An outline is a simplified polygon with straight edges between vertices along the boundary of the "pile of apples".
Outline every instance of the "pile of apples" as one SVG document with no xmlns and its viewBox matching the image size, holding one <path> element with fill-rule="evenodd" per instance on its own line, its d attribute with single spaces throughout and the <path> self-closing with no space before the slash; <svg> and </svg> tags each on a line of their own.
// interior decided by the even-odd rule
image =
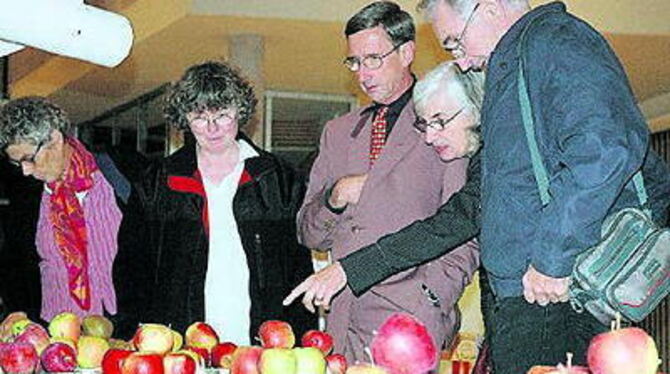
<svg viewBox="0 0 670 374">
<path fill-rule="evenodd" d="M 141 324 L 129 342 L 111 338 L 113 331 L 113 324 L 103 316 L 88 316 L 82 320 L 73 313 L 61 313 L 51 320 L 47 329 L 28 319 L 23 312 L 10 314 L 0 325 L 0 373 L 35 373 L 41 368 L 46 373 L 63 373 L 81 369 L 92 369 L 103 374 L 203 374 L 209 366 L 224 374 L 422 374 L 430 372 L 437 363 L 438 351 L 430 335 L 423 324 L 411 315 L 395 314 L 389 317 L 376 333 L 368 353 L 372 363 L 358 363 L 348 367 L 344 355 L 332 353 L 334 342 L 332 336 L 325 332 L 314 330 L 307 331 L 300 339 L 301 346 L 296 347 L 296 337 L 289 323 L 272 319 L 261 324 L 257 336 L 258 346 L 238 346 L 231 342 L 220 342 L 217 332 L 205 322 L 196 322 L 189 326 L 183 335 L 167 326 L 159 324 Z"/>
<path fill-rule="evenodd" d="M 333 374 L 345 374 L 346 362 L 343 355 L 335 354 L 329 355 L 333 347 L 333 339 L 328 333 L 312 330 L 304 334 L 301 341 L 303 347 L 295 347 L 295 336 L 290 325 L 284 321 L 271 320 L 263 323 L 260 327 L 258 333 L 259 346 L 238 346 L 231 342 L 220 342 L 218 335 L 212 327 L 203 322 L 196 322 L 187 328 L 183 342 L 179 334 L 162 325 L 146 324 L 139 327 L 133 339 L 137 352 L 123 352 L 119 350 L 109 350 L 102 362 L 103 374 L 194 374 L 200 372 L 206 366 L 223 369 L 233 374 L 325 374 L 328 369 Z M 181 349 L 182 342 L 186 344 L 185 348 Z"/>
<path fill-rule="evenodd" d="M 87 317 L 82 320 L 73 313 L 62 313 L 53 318 L 46 329 L 39 324 L 28 319 L 25 313 L 16 312 L 9 315 L 0 325 L 0 368 L 7 373 L 32 373 L 41 366 L 47 372 L 69 372 L 78 367 L 87 369 L 99 367 L 106 351 L 112 346 L 122 346 L 128 343 L 112 339 L 113 327 L 112 323 L 104 316 L 92 315 Z"/>
<path fill-rule="evenodd" d="M 237 348 L 230 359 L 230 374 L 326 374 L 326 372 L 333 374 L 344 374 L 347 368 L 346 360 L 342 354 L 331 354 L 334 342 L 332 336 L 328 333 L 316 330 L 309 330 L 301 338 L 301 347 L 295 347 L 296 337 L 289 323 L 276 320 L 269 320 L 261 324 L 258 333 L 258 340 L 261 346 L 250 346 Z"/>
<path fill-rule="evenodd" d="M 259 346 L 238 346 L 231 342 L 220 342 L 217 332 L 205 322 L 196 322 L 189 326 L 183 335 L 162 324 L 141 324 L 129 342 L 111 338 L 113 331 L 113 324 L 104 316 L 88 316 L 82 320 L 73 313 L 62 313 L 53 318 L 47 329 L 39 324 L 29 320 L 23 312 L 17 312 L 9 315 L 0 326 L 0 373 L 33 373 L 42 370 L 49 373 L 72 372 L 76 369 L 94 369 L 106 374 L 202 374 L 205 367 L 213 367 L 232 374 L 327 374 L 345 374 L 347 365 L 343 355 L 331 353 L 333 346 L 333 339 L 329 334 L 315 330 L 308 331 L 301 339 L 302 347 L 295 347 L 295 336 L 290 325 L 282 321 L 267 321 L 262 324 L 258 333 Z"/>
</svg>

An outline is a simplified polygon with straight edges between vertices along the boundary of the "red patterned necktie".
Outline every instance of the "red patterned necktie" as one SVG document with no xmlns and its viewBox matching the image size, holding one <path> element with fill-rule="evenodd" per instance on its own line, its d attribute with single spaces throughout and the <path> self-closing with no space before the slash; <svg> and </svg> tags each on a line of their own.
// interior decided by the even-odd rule
<svg viewBox="0 0 670 374">
<path fill-rule="evenodd" d="M 370 165 L 372 166 L 379 157 L 384 146 L 386 138 L 386 133 L 387 121 L 386 119 L 388 111 L 388 106 L 383 106 L 378 110 L 373 122 L 371 132 L 370 151 L 369 155 Z"/>
</svg>

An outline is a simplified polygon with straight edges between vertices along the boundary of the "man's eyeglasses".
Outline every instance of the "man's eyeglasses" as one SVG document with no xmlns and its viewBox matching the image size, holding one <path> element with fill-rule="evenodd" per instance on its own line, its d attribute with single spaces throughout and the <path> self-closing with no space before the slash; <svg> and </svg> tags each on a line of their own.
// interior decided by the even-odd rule
<svg viewBox="0 0 670 374">
<path fill-rule="evenodd" d="M 456 50 L 461 51 L 463 50 L 463 40 L 466 35 L 468 28 L 471 23 L 473 18 L 476 11 L 480 5 L 478 2 L 474 7 L 467 19 L 465 24 L 460 34 L 456 38 L 448 37 L 443 40 L 442 45 L 445 51 L 451 52 Z"/>
<path fill-rule="evenodd" d="M 42 148 L 47 142 L 48 141 L 44 140 L 39 142 L 34 152 L 30 155 L 25 156 L 18 160 L 9 159 L 9 163 L 17 167 L 21 167 L 23 163 L 28 163 L 32 165 L 34 165 L 37 157 Z"/>
<path fill-rule="evenodd" d="M 190 120 L 191 126 L 199 128 L 205 128 L 208 124 L 212 123 L 218 126 L 224 125 L 234 121 L 236 117 L 234 112 L 227 110 L 214 117 L 209 117 L 204 115 L 200 115 Z"/>
<path fill-rule="evenodd" d="M 369 54 L 365 56 L 361 59 L 358 57 L 352 56 L 348 57 L 343 60 L 343 64 L 352 72 L 356 72 L 360 70 L 361 65 L 366 67 L 367 69 L 374 70 L 379 69 L 382 65 L 385 58 L 397 50 L 404 42 L 395 46 L 389 51 L 383 54 Z"/>
<path fill-rule="evenodd" d="M 422 133 L 426 132 L 428 128 L 430 128 L 438 132 L 444 130 L 451 122 L 457 118 L 464 109 L 463 107 L 450 117 L 445 119 L 441 118 L 437 118 L 431 121 L 426 121 L 423 117 L 418 117 L 414 124 L 415 129 Z"/>
</svg>

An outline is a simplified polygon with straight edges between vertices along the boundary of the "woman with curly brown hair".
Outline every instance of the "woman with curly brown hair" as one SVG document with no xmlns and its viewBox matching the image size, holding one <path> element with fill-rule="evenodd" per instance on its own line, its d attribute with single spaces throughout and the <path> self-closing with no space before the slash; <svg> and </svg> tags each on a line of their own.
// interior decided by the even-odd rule
<svg viewBox="0 0 670 374">
<path fill-rule="evenodd" d="M 257 101 L 250 84 L 228 65 L 217 62 L 208 62 L 190 67 L 179 81 L 173 84 L 167 96 L 164 113 L 170 124 L 187 132 L 185 146 L 172 155 L 158 162 L 149 169 L 137 191 L 137 204 L 148 227 L 145 236 L 147 253 L 120 253 L 116 268 L 121 289 L 135 288 L 135 292 L 124 296 L 119 301 L 121 312 L 136 316 L 137 322 L 161 322 L 181 331 L 194 321 L 206 321 L 218 331 L 221 339 L 241 344 L 251 344 L 260 324 L 266 319 L 281 319 L 290 322 L 298 333 L 314 327 L 316 320 L 298 306 L 286 307 L 281 306 L 282 295 L 312 271 L 309 251 L 297 244 L 294 218 L 303 196 L 303 184 L 291 167 L 274 156 L 258 148 L 239 131 L 252 116 Z M 136 279 L 122 276 L 131 273 Z"/>
</svg>

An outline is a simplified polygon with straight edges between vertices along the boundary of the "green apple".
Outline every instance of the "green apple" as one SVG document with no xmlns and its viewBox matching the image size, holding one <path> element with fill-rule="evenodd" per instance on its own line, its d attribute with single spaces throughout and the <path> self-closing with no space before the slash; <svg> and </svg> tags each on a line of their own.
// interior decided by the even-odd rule
<svg viewBox="0 0 670 374">
<path fill-rule="evenodd" d="M 11 331 L 13 336 L 15 337 L 21 335 L 28 325 L 32 324 L 33 322 L 26 318 L 27 319 L 24 319 L 18 320 L 11 325 Z"/>
<path fill-rule="evenodd" d="M 73 313 L 69 312 L 64 312 L 55 316 L 49 323 L 48 330 L 52 338 L 66 338 L 74 342 L 77 342 L 81 333 L 81 321 L 79 317 Z"/>
<path fill-rule="evenodd" d="M 108 342 L 104 338 L 89 336 L 81 336 L 77 343 L 77 363 L 79 367 L 87 369 L 97 368 L 101 366 L 102 361 L 105 354 L 109 348 Z"/>
<path fill-rule="evenodd" d="M 322 351 L 315 347 L 308 347 L 304 348 L 295 348 L 293 349 L 297 362 L 297 367 L 296 374 L 325 374 L 327 364 Z"/>
<path fill-rule="evenodd" d="M 112 322 L 104 316 L 100 315 L 89 315 L 84 318 L 82 322 L 82 331 L 84 335 L 91 336 L 102 337 L 100 338 L 108 339 L 112 336 L 114 328 Z"/>
<path fill-rule="evenodd" d="M 297 360 L 293 350 L 285 348 L 270 348 L 262 351 L 259 366 L 261 374 L 296 374 Z"/>
</svg>

